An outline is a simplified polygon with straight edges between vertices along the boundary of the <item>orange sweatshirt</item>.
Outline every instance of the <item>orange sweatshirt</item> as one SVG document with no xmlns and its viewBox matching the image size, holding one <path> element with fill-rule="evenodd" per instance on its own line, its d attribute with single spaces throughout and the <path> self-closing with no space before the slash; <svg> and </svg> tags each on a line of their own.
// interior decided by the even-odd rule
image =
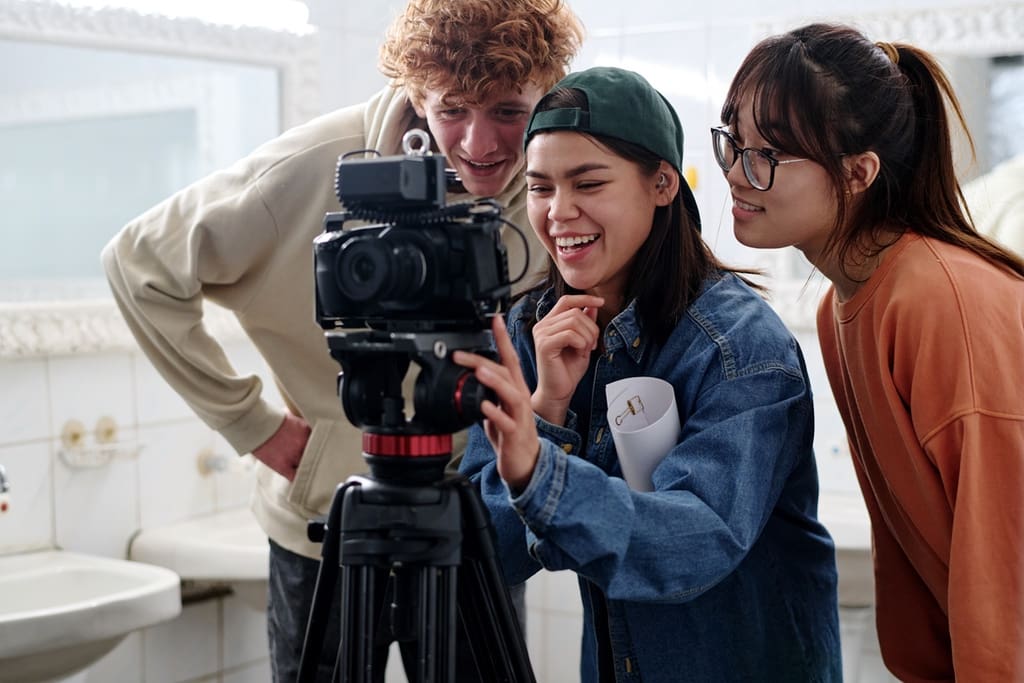
<svg viewBox="0 0 1024 683">
<path fill-rule="evenodd" d="M 1024 280 L 963 249 L 909 232 L 887 251 L 881 266 L 849 301 L 839 302 L 830 288 L 818 310 L 818 331 L 828 377 L 848 434 L 854 465 L 872 522 L 878 632 L 884 663 L 901 681 L 982 681 L 986 683 L 1024 681 Z"/>
</svg>

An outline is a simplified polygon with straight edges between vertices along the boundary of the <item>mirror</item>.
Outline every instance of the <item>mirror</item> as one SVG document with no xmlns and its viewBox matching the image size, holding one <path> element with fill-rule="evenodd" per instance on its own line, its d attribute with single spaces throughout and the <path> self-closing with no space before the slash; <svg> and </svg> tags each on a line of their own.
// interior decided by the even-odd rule
<svg viewBox="0 0 1024 683">
<path fill-rule="evenodd" d="M 0 61 L 19 68 L 6 69 L 0 80 L 0 208 L 4 249 L 0 250 L 0 359 L 133 346 L 111 300 L 99 262 L 99 250 L 124 223 L 185 185 L 244 156 L 261 143 L 319 113 L 316 35 L 209 24 L 195 19 L 174 19 L 122 9 L 82 9 L 43 0 L 8 0 L 0 6 Z"/>
<path fill-rule="evenodd" d="M 910 10 L 839 17 L 810 17 L 764 22 L 756 27 L 755 35 L 763 37 L 779 33 L 816 19 L 849 23 L 861 29 L 872 39 L 915 44 L 933 53 L 943 65 L 961 102 L 976 148 L 976 161 L 972 163 L 964 139 L 955 144 L 962 183 L 990 170 L 995 164 L 1016 154 L 1024 154 L 1024 20 L 1024 3 L 1004 3 L 972 7 Z M 773 304 L 790 327 L 799 331 L 814 331 L 817 303 L 825 287 L 822 276 L 812 275 L 811 267 L 797 250 L 790 248 L 769 253 L 759 265 L 776 276 L 772 284 Z"/>
</svg>

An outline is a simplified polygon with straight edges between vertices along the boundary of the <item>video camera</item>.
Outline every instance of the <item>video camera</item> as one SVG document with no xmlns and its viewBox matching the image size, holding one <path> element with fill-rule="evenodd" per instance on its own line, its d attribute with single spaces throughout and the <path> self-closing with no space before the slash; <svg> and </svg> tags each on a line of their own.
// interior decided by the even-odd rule
<svg viewBox="0 0 1024 683">
<path fill-rule="evenodd" d="M 480 404 L 486 398 L 498 400 L 465 369 L 452 363 L 450 356 L 457 349 L 496 358 L 490 328 L 491 317 L 508 307 L 510 292 L 506 249 L 501 237 L 501 206 L 489 199 L 445 205 L 448 178 L 444 156 L 429 153 L 429 136 L 422 130 L 411 130 L 403 138 L 404 155 L 369 158 L 339 158 L 334 187 L 345 210 L 324 215 L 324 231 L 314 239 L 316 319 L 325 332 L 331 355 L 341 364 L 339 395 L 348 420 L 368 433 L 396 435 L 454 433 L 481 419 Z M 406 420 L 402 381 L 411 363 L 420 368 L 415 385 L 413 418 Z"/>
<path fill-rule="evenodd" d="M 414 129 L 403 138 L 404 156 L 351 159 L 342 156 L 337 165 L 335 191 L 345 210 L 324 215 L 324 232 L 314 240 L 317 322 L 324 328 L 368 328 L 392 331 L 487 330 L 486 319 L 507 306 L 510 291 L 506 249 L 500 238 L 500 206 L 491 199 L 445 206 L 446 181 L 445 156 L 427 153 L 427 133 Z M 353 220 L 377 224 L 346 227 Z M 420 148 L 411 147 L 418 140 Z"/>
</svg>

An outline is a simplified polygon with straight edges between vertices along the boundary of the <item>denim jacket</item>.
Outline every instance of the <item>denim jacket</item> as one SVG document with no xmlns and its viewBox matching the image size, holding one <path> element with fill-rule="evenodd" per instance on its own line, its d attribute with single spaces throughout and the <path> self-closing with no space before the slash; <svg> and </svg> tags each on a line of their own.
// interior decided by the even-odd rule
<svg viewBox="0 0 1024 683">
<path fill-rule="evenodd" d="M 520 583 L 539 570 L 572 570 L 578 575 L 584 611 L 581 681 L 718 682 L 736 681 L 807 682 L 841 680 L 834 545 L 817 518 L 818 479 L 812 450 L 813 416 L 810 385 L 798 344 L 765 301 L 731 273 L 710 280 L 663 345 L 646 336 L 633 302 L 603 330 L 603 349 L 577 387 L 565 426 L 536 419 L 541 441 L 540 457 L 528 486 L 514 497 L 496 472 L 495 454 L 479 424 L 472 427 L 460 470 L 478 483 L 496 530 L 499 556 L 508 583 Z M 655 376 L 673 384 L 682 431 L 679 441 L 653 471 L 654 492 L 633 492 L 624 481 L 606 418 L 605 384 L 630 376 Z M 507 324 L 531 390 L 537 383 L 535 352 L 528 320 L 545 315 L 555 302 L 552 290 L 527 296 L 509 312 Z"/>
</svg>

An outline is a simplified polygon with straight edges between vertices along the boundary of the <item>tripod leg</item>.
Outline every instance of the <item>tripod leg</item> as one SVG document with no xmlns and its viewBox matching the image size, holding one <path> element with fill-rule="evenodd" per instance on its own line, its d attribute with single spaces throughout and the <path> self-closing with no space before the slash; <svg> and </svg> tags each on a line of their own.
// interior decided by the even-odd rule
<svg viewBox="0 0 1024 683">
<path fill-rule="evenodd" d="M 463 478 L 457 485 L 462 503 L 463 526 L 462 561 L 458 591 L 458 606 L 464 629 L 460 634 L 468 641 L 482 680 L 498 682 L 531 683 L 535 680 L 521 628 L 497 560 L 489 517 L 476 488 Z"/>
<path fill-rule="evenodd" d="M 390 638 L 380 632 L 382 621 L 381 616 L 389 607 L 387 570 L 369 566 L 342 566 L 341 634 L 335 678 L 343 683 L 383 683 Z"/>
<path fill-rule="evenodd" d="M 455 680 L 455 648 L 457 573 L 456 567 L 425 567 L 420 571 L 419 590 L 421 600 L 418 612 L 418 638 L 416 663 L 418 668 L 418 680 L 427 683 L 448 683 Z"/>
<path fill-rule="evenodd" d="M 321 559 L 313 594 L 297 679 L 300 683 L 304 683 L 316 680 L 317 671 L 337 580 L 340 555 L 338 533 L 344 496 L 349 484 L 345 484 L 336 489 L 329 512 L 321 531 L 323 544 L 321 554 Z"/>
</svg>

